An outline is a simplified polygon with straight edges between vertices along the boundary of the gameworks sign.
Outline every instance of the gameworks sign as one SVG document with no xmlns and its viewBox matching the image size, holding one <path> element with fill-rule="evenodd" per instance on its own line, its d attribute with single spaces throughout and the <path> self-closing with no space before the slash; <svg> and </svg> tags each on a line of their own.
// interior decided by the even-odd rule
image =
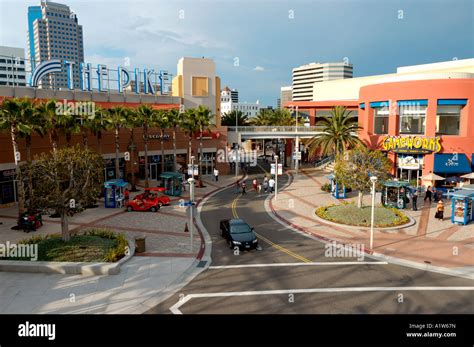
<svg viewBox="0 0 474 347">
<path fill-rule="evenodd" d="M 442 147 L 440 141 L 441 141 L 440 137 L 431 137 L 409 136 L 404 137 L 398 136 L 388 136 L 383 139 L 382 145 L 383 149 L 387 151 L 391 151 L 396 153 L 417 154 L 421 154 L 436 153 L 440 151 Z"/>
</svg>

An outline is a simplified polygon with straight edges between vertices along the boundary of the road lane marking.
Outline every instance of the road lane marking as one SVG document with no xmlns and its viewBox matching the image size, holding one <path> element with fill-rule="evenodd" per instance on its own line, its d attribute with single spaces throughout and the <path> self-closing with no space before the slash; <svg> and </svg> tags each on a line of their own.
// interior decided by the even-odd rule
<svg viewBox="0 0 474 347">
<path fill-rule="evenodd" d="M 362 265 L 387 265 L 389 262 L 379 261 L 348 261 L 344 262 L 327 262 L 293 263 L 279 263 L 257 264 L 252 264 L 232 265 L 214 266 L 210 266 L 209 269 L 221 269 L 244 268 L 267 267 L 276 267 L 299 266 L 331 266 Z"/>
<path fill-rule="evenodd" d="M 305 263 L 312 263 L 312 261 L 277 244 L 268 239 L 261 235 L 256 232 L 255 231 L 256 236 L 260 239 L 274 247 L 279 250 L 294 258 L 295 258 Z M 237 202 L 240 197 L 239 195 L 238 197 L 234 199 L 231 206 L 232 206 L 232 213 L 235 219 L 239 218 L 236 208 Z"/>
<path fill-rule="evenodd" d="M 179 308 L 193 298 L 208 298 L 223 297 L 246 296 L 272 295 L 287 294 L 327 293 L 368 292 L 375 292 L 379 291 L 383 292 L 390 291 L 474 291 L 474 287 L 468 286 L 448 286 L 442 287 L 428 286 L 424 287 L 420 286 L 415 286 L 413 287 L 347 287 L 325 288 L 294 289 L 284 290 L 271 290 L 253 291 L 231 292 L 202 293 L 198 294 L 188 294 L 171 307 L 170 306 L 170 311 L 175 314 L 182 314 Z"/>
</svg>

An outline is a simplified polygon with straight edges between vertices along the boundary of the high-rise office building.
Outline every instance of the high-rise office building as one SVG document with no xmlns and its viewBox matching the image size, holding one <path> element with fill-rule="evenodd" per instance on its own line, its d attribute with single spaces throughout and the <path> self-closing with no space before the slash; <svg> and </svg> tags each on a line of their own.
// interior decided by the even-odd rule
<svg viewBox="0 0 474 347">
<path fill-rule="evenodd" d="M 30 6 L 28 9 L 28 19 L 29 57 L 32 67 L 43 61 L 55 59 L 64 60 L 73 62 L 74 88 L 79 87 L 79 66 L 84 60 L 83 35 L 82 26 L 78 24 L 78 20 L 76 16 L 67 5 L 51 2 L 42 1 L 40 6 Z M 67 88 L 67 72 L 65 67 L 61 73 L 55 73 L 43 78 L 40 84 L 44 87 Z"/>
<path fill-rule="evenodd" d="M 0 46 L 0 85 L 19 86 L 26 86 L 26 78 L 24 52 L 23 48 Z"/>
<path fill-rule="evenodd" d="M 236 95 L 231 92 L 238 92 L 234 89 L 232 90 L 226 86 L 221 92 L 221 98 L 220 96 L 221 106 L 221 110 L 222 114 L 228 113 L 232 111 L 241 111 L 245 115 L 250 118 L 254 117 L 257 115 L 261 108 L 260 104 L 258 100 L 254 103 L 240 102 L 233 100 L 238 100 L 238 93 L 236 98 L 233 96 Z"/>
<path fill-rule="evenodd" d="M 315 82 L 321 82 L 331 80 L 348 78 L 352 78 L 353 72 L 353 66 L 344 62 L 339 62 L 335 63 L 312 63 L 294 68 L 292 71 L 293 76 L 292 95 L 292 101 L 309 101 L 313 100 L 313 91 Z"/>
<path fill-rule="evenodd" d="M 279 102 L 280 102 L 279 108 L 280 108 L 284 107 L 285 103 L 292 101 L 293 96 L 292 91 L 293 91 L 293 87 L 291 86 L 283 86 L 285 87 L 281 87 L 280 94 Z"/>
</svg>

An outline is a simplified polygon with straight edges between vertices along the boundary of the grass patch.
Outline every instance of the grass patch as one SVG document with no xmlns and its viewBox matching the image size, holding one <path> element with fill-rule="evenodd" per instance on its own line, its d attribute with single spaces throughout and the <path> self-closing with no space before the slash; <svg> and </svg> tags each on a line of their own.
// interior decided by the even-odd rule
<svg viewBox="0 0 474 347">
<path fill-rule="evenodd" d="M 110 230 L 104 229 L 90 229 L 79 235 L 73 235 L 68 242 L 64 242 L 59 235 L 34 236 L 19 242 L 25 244 L 38 244 L 38 261 L 78 262 L 115 262 L 121 259 L 128 251 L 128 243 L 125 237 L 121 234 L 117 234 Z M 29 260 L 31 259 L 13 258 L 0 258 L 7 260 Z"/>
<path fill-rule="evenodd" d="M 371 222 L 371 206 L 366 206 L 359 208 L 353 203 L 339 205 L 332 205 L 319 207 L 316 211 L 316 215 L 329 221 L 348 225 L 369 227 Z M 406 215 L 397 209 L 393 208 L 388 208 L 376 205 L 375 210 L 374 227 L 388 227 L 402 225 L 408 223 L 409 219 Z"/>
</svg>

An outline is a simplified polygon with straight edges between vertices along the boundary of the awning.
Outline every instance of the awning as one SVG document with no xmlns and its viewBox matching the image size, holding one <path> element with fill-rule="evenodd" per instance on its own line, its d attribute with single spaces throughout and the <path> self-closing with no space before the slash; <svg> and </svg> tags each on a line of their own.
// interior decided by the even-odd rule
<svg viewBox="0 0 474 347">
<path fill-rule="evenodd" d="M 401 100 L 397 101 L 397 105 L 400 107 L 401 106 L 427 106 L 428 102 L 426 99 L 421 99 L 419 100 Z"/>
<path fill-rule="evenodd" d="M 365 110 L 365 103 L 360 103 L 359 106 L 360 108 Z"/>
<path fill-rule="evenodd" d="M 385 107 L 389 107 L 389 102 L 387 101 L 381 101 L 377 102 L 370 102 L 370 107 L 373 108 Z"/>
<path fill-rule="evenodd" d="M 467 99 L 438 99 L 437 104 L 440 105 L 460 105 L 462 106 L 467 104 Z"/>
<path fill-rule="evenodd" d="M 433 171 L 437 173 L 467 173 L 471 172 L 471 168 L 468 160 L 465 154 L 454 154 L 445 153 L 441 154 L 435 154 L 434 161 L 434 167 Z"/>
</svg>

